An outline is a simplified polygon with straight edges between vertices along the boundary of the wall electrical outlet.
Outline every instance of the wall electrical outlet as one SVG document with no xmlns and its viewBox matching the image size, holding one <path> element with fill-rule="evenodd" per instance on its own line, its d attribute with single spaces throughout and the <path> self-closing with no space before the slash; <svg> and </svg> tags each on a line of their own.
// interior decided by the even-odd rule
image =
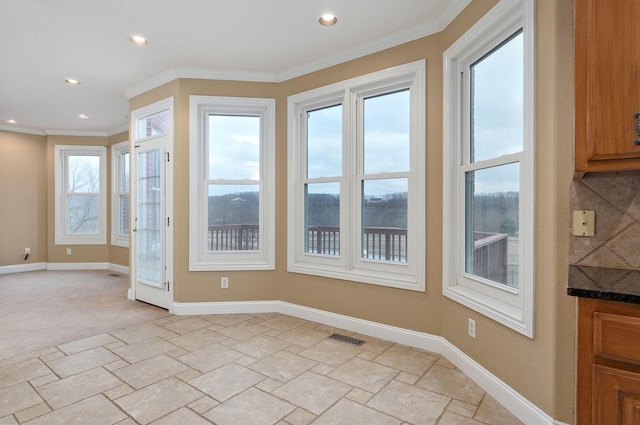
<svg viewBox="0 0 640 425">
<path fill-rule="evenodd" d="M 221 288 L 225 289 L 229 287 L 229 278 L 227 277 L 221 277 Z"/>
<path fill-rule="evenodd" d="M 66 255 L 69 256 L 73 253 L 72 252 L 71 248 L 67 248 L 66 251 Z"/>
<path fill-rule="evenodd" d="M 30 253 L 30 249 L 31 248 L 27 247 L 25 249 L 25 255 L 30 255 L 31 251 Z"/>
<path fill-rule="evenodd" d="M 476 321 L 470 318 L 468 320 L 468 333 L 470 337 L 476 338 Z"/>
</svg>

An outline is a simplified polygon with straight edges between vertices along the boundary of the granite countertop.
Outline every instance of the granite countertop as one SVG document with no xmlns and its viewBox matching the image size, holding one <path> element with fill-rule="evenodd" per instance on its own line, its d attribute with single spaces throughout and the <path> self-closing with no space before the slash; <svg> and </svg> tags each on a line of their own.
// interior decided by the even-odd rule
<svg viewBox="0 0 640 425">
<path fill-rule="evenodd" d="M 567 291 L 568 295 L 590 298 L 595 298 L 605 300 L 626 302 L 640 304 L 640 271 L 620 269 L 580 266 L 570 266 L 569 271 Z"/>
</svg>

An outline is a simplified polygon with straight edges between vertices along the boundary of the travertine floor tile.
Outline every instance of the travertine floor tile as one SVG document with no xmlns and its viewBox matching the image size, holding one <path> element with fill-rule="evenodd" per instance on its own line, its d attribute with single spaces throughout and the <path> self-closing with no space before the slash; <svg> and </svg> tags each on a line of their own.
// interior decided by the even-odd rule
<svg viewBox="0 0 640 425">
<path fill-rule="evenodd" d="M 141 388 L 169 377 L 188 369 L 186 365 L 165 355 L 162 355 L 141 361 L 119 369 L 113 372 L 117 376 L 128 384 L 137 389 Z"/>
<path fill-rule="evenodd" d="M 291 353 L 287 351 L 279 351 L 270 356 L 250 365 L 249 368 L 262 374 L 281 382 L 287 382 L 302 373 L 314 367 L 317 363 L 314 361 Z"/>
<path fill-rule="evenodd" d="M 301 326 L 287 332 L 277 337 L 288 342 L 294 344 L 308 348 L 316 344 L 330 336 L 331 334 L 313 329 L 305 326 Z"/>
<path fill-rule="evenodd" d="M 443 414 L 438 423 L 438 425 L 487 425 L 480 422 L 474 420 L 470 418 L 465 417 L 452 412 L 447 411 Z M 491 425 L 494 425 L 494 422 L 490 422 Z"/>
<path fill-rule="evenodd" d="M 348 361 L 331 372 L 328 376 L 348 384 L 352 386 L 357 387 L 370 392 L 378 392 L 400 372 L 398 370 L 365 360 L 359 358 L 355 358 Z"/>
<path fill-rule="evenodd" d="M 105 392 L 122 384 L 118 378 L 102 368 L 98 368 L 81 373 L 42 386 L 37 388 L 38 393 L 47 401 L 52 408 L 57 409 L 72 404 L 89 397 Z"/>
<path fill-rule="evenodd" d="M 163 354 L 178 348 L 178 347 L 163 339 L 158 337 L 152 337 L 142 341 L 136 342 L 113 350 L 113 352 L 127 361 L 133 363 Z"/>
<path fill-rule="evenodd" d="M 498 403 L 495 399 L 488 395 L 486 395 L 480 405 L 474 418 L 479 421 L 494 425 L 522 425 L 522 422 L 513 416 L 508 410 Z"/>
<path fill-rule="evenodd" d="M 217 344 L 212 344 L 212 345 L 180 357 L 177 359 L 202 372 L 205 373 L 210 371 L 244 356 L 244 354 L 230 348 Z"/>
<path fill-rule="evenodd" d="M 13 416 L 6 416 L 4 417 L 0 417 L 0 425 L 18 425 L 18 421 L 17 423 Z"/>
<path fill-rule="evenodd" d="M 434 392 L 472 404 L 478 405 L 484 395 L 484 391 L 469 378 L 460 371 L 456 369 L 450 369 L 442 366 L 434 365 L 416 384 L 416 386 L 427 389 Z"/>
<path fill-rule="evenodd" d="M 218 315 L 208 315 L 204 317 L 207 320 L 218 325 L 225 327 L 231 326 L 254 318 L 254 315 L 244 314 L 222 314 Z"/>
<path fill-rule="evenodd" d="M 178 334 L 187 334 L 191 332 L 206 328 L 206 327 L 211 326 L 211 322 L 198 317 L 187 317 L 161 326 L 167 329 Z"/>
<path fill-rule="evenodd" d="M 312 425 L 334 425 L 338 424 L 361 425 L 400 425 L 401 421 L 374 410 L 362 405 L 346 399 L 342 399 L 316 420 Z"/>
<path fill-rule="evenodd" d="M 175 334 L 160 326 L 150 323 L 146 323 L 141 325 L 131 327 L 115 331 L 109 333 L 113 336 L 128 344 L 130 344 L 144 340 L 153 337 L 165 335 L 175 335 Z"/>
<path fill-rule="evenodd" d="M 208 329 L 202 329 L 182 335 L 169 339 L 171 343 L 190 351 L 194 351 L 208 346 L 212 344 L 217 343 L 227 338 L 227 337 Z"/>
<path fill-rule="evenodd" d="M 94 336 L 78 340 L 58 346 L 59 349 L 68 355 L 76 353 L 82 351 L 110 344 L 119 340 L 108 334 L 101 334 Z"/>
<path fill-rule="evenodd" d="M 0 368 L 0 388 L 7 387 L 20 383 L 51 374 L 51 370 L 38 358 L 34 358 Z"/>
<path fill-rule="evenodd" d="M 154 425 L 209 425 L 212 423 L 190 410 L 186 408 L 182 408 L 178 410 L 151 423 Z"/>
<path fill-rule="evenodd" d="M 7 388 L 0 389 L 0 418 L 40 404 L 44 401 L 40 397 L 32 388 L 28 383 L 20 383 Z"/>
<path fill-rule="evenodd" d="M 226 336 L 234 339 L 240 341 L 247 339 L 266 332 L 270 330 L 270 328 L 263 326 L 259 324 L 255 324 L 247 321 L 243 321 L 243 322 L 218 330 L 218 332 Z"/>
<path fill-rule="evenodd" d="M 15 413 L 14 415 L 21 424 L 27 421 L 49 413 L 51 409 L 45 402 L 40 404 Z"/>
<path fill-rule="evenodd" d="M 286 332 L 303 325 L 307 322 L 302 319 L 297 318 L 290 316 L 280 315 L 264 321 L 261 324 L 270 328 L 278 330 L 282 332 Z"/>
<path fill-rule="evenodd" d="M 202 397 L 204 395 L 192 387 L 174 377 L 171 377 L 115 400 L 115 403 L 119 405 L 124 411 L 141 423 L 147 424 L 168 414 Z"/>
<path fill-rule="evenodd" d="M 325 340 L 324 340 L 319 343 L 299 353 L 300 355 L 326 364 L 335 367 L 340 365 L 359 354 L 360 350 L 353 346 L 347 344 Z"/>
<path fill-rule="evenodd" d="M 287 347 L 289 343 L 276 338 L 265 335 L 259 335 L 246 340 L 232 346 L 232 348 L 246 354 L 258 359 L 262 359 L 270 355 Z"/>
<path fill-rule="evenodd" d="M 217 406 L 204 414 L 205 417 L 212 421 L 217 425 L 270 425 L 276 423 L 293 411 L 296 407 L 282 400 L 254 388 L 251 388 L 243 393 Z"/>
<path fill-rule="evenodd" d="M 368 402 L 367 405 L 388 414 L 392 416 L 414 424 L 435 424 L 437 420 L 443 412 L 449 403 L 450 399 L 441 395 L 397 381 L 393 381 Z"/>
<path fill-rule="evenodd" d="M 413 350 L 404 347 L 396 346 L 392 346 L 377 357 L 376 356 L 375 362 L 419 376 L 423 375 L 439 358 L 439 356 L 425 352 Z"/>
<path fill-rule="evenodd" d="M 56 374 L 63 378 L 120 360 L 120 358 L 108 350 L 101 346 L 94 348 L 54 360 L 48 361 L 47 364 Z"/>
<path fill-rule="evenodd" d="M 307 425 L 313 421 L 317 417 L 308 411 L 298 408 L 286 417 L 285 419 L 288 424 L 295 425 Z"/>
<path fill-rule="evenodd" d="M 252 371 L 242 366 L 231 363 L 205 374 L 190 381 L 188 383 L 203 392 L 208 394 L 219 401 L 225 401 L 267 378 L 262 375 Z"/>
<path fill-rule="evenodd" d="M 126 415 L 106 398 L 102 395 L 97 395 L 39 417 L 25 423 L 28 425 L 70 425 L 74 424 L 81 425 L 89 424 L 94 425 L 112 425 L 126 418 Z"/>
<path fill-rule="evenodd" d="M 337 401 L 351 391 L 352 387 L 348 385 L 330 378 L 310 372 L 306 372 L 271 393 L 313 413 L 318 415 L 327 409 Z"/>
</svg>

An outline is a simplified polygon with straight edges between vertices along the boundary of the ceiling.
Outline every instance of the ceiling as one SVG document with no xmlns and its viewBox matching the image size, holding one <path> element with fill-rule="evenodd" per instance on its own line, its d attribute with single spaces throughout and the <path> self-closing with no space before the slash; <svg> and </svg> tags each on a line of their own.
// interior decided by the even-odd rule
<svg viewBox="0 0 640 425">
<path fill-rule="evenodd" d="M 44 134 L 113 135 L 128 128 L 128 98 L 144 92 L 176 78 L 212 78 L 255 81 L 282 81 L 441 31 L 472 0 L 102 0 L 0 0 L 0 129 Z M 318 19 L 323 13 L 334 13 L 339 19 L 333 27 L 320 26 Z M 134 46 L 128 39 L 133 34 L 143 35 L 151 42 L 147 47 Z M 80 86 L 68 86 L 64 81 L 69 78 L 80 80 Z M 79 114 L 86 114 L 89 119 L 78 119 Z M 17 124 L 6 124 L 9 119 L 17 120 Z"/>
</svg>

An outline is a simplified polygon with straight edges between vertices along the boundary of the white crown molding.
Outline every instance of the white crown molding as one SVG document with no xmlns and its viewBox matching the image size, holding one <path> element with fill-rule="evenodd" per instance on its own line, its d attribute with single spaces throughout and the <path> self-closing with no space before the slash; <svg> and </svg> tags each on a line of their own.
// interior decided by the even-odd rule
<svg viewBox="0 0 640 425">
<path fill-rule="evenodd" d="M 441 30 L 443 30 L 464 10 L 471 2 L 471 0 L 458 0 L 449 2 L 447 10 L 443 13 L 439 22 Z"/>
<path fill-rule="evenodd" d="M 41 136 L 45 136 L 46 135 L 44 131 L 39 130 L 20 127 L 18 127 L 11 125 L 0 125 L 0 130 L 19 133 L 29 134 Z"/>
<path fill-rule="evenodd" d="M 116 127 L 106 132 L 106 133 L 108 137 L 124 132 L 128 132 L 129 130 L 129 122 L 118 127 Z"/>
<path fill-rule="evenodd" d="M 93 137 L 107 137 L 108 133 L 104 131 L 81 131 L 59 130 L 46 130 L 45 128 L 44 133 L 47 136 L 70 136 Z"/>
<path fill-rule="evenodd" d="M 174 80 L 178 78 L 177 72 L 175 68 L 171 68 L 153 77 L 134 86 L 124 90 L 125 96 L 129 99 L 144 93 Z"/>
<path fill-rule="evenodd" d="M 277 73 L 241 71 L 235 71 L 215 70 L 203 68 L 178 68 L 177 71 L 178 78 L 215 80 L 236 81 L 265 82 L 270 82 L 274 83 L 278 82 Z"/>
</svg>

